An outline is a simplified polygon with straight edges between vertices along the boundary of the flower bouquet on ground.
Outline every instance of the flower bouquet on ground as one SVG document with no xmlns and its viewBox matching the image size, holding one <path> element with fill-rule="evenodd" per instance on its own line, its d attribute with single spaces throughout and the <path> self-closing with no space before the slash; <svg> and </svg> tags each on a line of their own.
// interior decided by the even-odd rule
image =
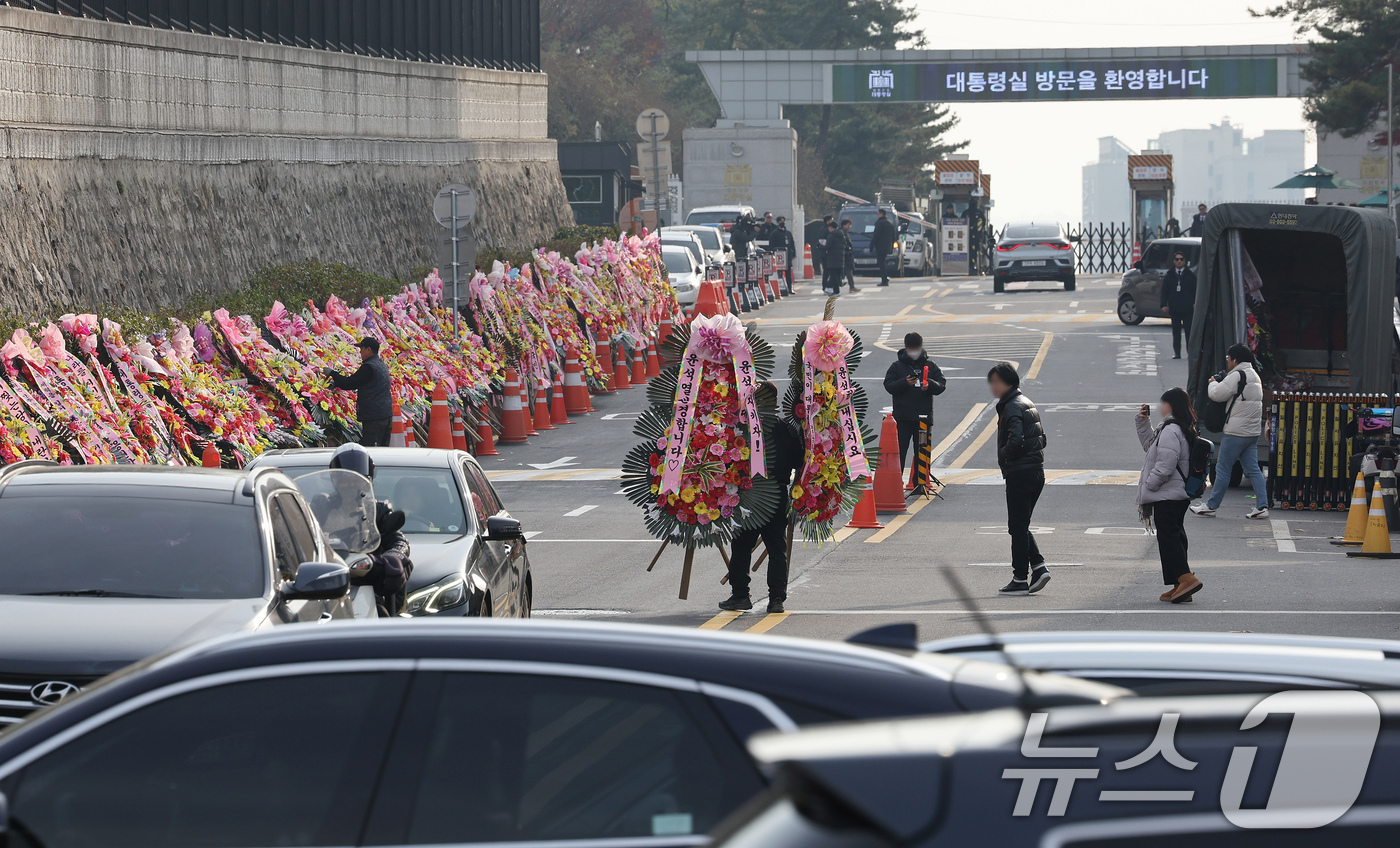
<svg viewBox="0 0 1400 848">
<path fill-rule="evenodd" d="M 790 515 L 806 540 L 819 542 L 831 538 L 837 517 L 854 509 L 875 466 L 874 458 L 866 457 L 865 445 L 873 442 L 874 435 L 864 424 L 867 401 L 864 390 L 849 377 L 861 360 L 862 346 L 857 336 L 835 320 L 828 318 L 809 327 L 795 342 L 788 371 L 792 381 L 784 403 L 786 415 L 801 427 L 806 445 L 805 462 L 791 492 Z"/>
<path fill-rule="evenodd" d="M 771 347 L 753 332 L 746 332 L 735 316 L 699 317 L 691 326 L 680 326 L 667 342 L 670 365 L 648 385 L 648 407 L 633 430 L 643 441 L 626 455 L 623 464 L 623 490 L 642 510 L 647 529 L 655 538 L 691 549 L 727 544 L 740 529 L 762 526 L 779 506 L 780 490 L 765 475 L 762 414 L 774 415 L 776 410 L 759 410 L 753 391 L 771 373 L 774 357 Z"/>
</svg>

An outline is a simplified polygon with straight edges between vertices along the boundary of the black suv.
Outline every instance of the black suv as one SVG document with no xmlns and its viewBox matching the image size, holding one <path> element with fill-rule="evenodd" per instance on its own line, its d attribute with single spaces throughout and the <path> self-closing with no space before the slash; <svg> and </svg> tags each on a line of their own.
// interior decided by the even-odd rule
<svg viewBox="0 0 1400 848">
<path fill-rule="evenodd" d="M 838 224 L 848 218 L 852 220 L 852 226 L 848 232 L 853 248 L 854 266 L 857 273 L 872 275 L 880 275 L 879 261 L 874 251 L 872 236 L 879 209 L 884 208 L 888 219 L 898 230 L 901 225 L 893 206 L 868 204 L 843 206 L 837 218 Z M 885 257 L 885 270 L 897 275 L 901 272 L 902 248 L 896 242 L 889 249 Z"/>
<path fill-rule="evenodd" d="M 372 594 L 357 605 L 352 599 L 347 568 L 325 546 L 322 531 L 291 480 L 272 468 L 248 472 L 150 466 L 59 466 L 33 460 L 0 469 L 0 669 L 0 728 L 20 721 L 36 709 L 57 702 L 106 674 L 149 656 L 210 637 L 286 623 L 322 621 L 374 614 Z"/>
<path fill-rule="evenodd" d="M 754 733 L 821 723 L 1005 706 L 1023 697 L 1007 667 L 933 654 L 910 658 L 864 648 L 783 638 L 632 625 L 480 619 L 420 619 L 363 625 L 292 628 L 206 643 L 128 670 L 0 735 L 0 810 L 8 799 L 10 848 L 78 845 L 143 846 L 406 845 L 517 842 L 551 846 L 667 848 L 704 844 L 706 832 L 766 786 L 766 779 L 743 746 Z M 1060 701 L 1098 703 L 1122 690 L 1047 676 Z"/>
</svg>

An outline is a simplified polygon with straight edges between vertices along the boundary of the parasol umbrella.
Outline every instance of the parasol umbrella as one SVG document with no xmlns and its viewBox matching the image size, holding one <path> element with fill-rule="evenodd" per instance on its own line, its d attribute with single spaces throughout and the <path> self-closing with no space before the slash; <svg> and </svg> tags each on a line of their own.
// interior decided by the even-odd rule
<svg viewBox="0 0 1400 848">
<path fill-rule="evenodd" d="M 1338 178 L 1335 171 L 1323 168 L 1319 164 L 1302 171 L 1273 188 L 1280 189 L 1327 189 L 1360 188 L 1360 186 L 1343 178 Z"/>
</svg>

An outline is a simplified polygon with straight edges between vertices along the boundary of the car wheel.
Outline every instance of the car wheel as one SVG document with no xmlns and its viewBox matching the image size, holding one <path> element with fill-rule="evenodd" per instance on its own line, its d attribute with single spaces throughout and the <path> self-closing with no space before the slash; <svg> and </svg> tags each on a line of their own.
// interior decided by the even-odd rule
<svg viewBox="0 0 1400 848">
<path fill-rule="evenodd" d="M 1004 281 L 1000 280 L 994 280 L 993 288 L 995 293 L 1003 293 L 1005 289 L 1005 285 Z"/>
<path fill-rule="evenodd" d="M 1130 296 L 1124 296 L 1119 301 L 1117 310 L 1117 314 L 1120 321 L 1126 325 L 1133 326 L 1143 323 L 1144 317 L 1138 311 L 1135 300 Z"/>
<path fill-rule="evenodd" d="M 1065 280 L 1064 287 L 1064 291 L 1076 291 L 1076 278 L 1072 276 Z"/>
</svg>

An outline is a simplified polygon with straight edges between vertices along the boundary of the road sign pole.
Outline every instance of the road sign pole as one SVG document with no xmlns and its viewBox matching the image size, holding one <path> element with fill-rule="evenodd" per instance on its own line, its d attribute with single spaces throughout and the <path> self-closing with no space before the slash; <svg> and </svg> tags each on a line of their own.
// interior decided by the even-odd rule
<svg viewBox="0 0 1400 848">
<path fill-rule="evenodd" d="M 460 239 L 458 225 L 458 192 L 454 188 L 451 193 L 452 241 L 452 279 L 453 301 L 453 325 L 454 345 L 460 338 L 459 329 L 459 243 Z"/>
<path fill-rule="evenodd" d="M 653 175 L 654 208 L 657 214 L 657 224 L 658 228 L 662 225 L 661 210 L 661 196 L 659 184 L 659 151 L 657 125 L 657 116 L 654 112 L 650 117 L 651 131 L 650 135 L 651 149 L 653 161 Z"/>
<path fill-rule="evenodd" d="M 1386 191 L 1388 216 L 1394 220 L 1395 214 L 1393 193 L 1394 185 L 1394 152 L 1393 137 L 1395 125 L 1393 116 L 1394 104 L 1394 69 L 1393 62 L 1387 64 L 1388 97 L 1387 118 L 1387 148 Z"/>
</svg>

